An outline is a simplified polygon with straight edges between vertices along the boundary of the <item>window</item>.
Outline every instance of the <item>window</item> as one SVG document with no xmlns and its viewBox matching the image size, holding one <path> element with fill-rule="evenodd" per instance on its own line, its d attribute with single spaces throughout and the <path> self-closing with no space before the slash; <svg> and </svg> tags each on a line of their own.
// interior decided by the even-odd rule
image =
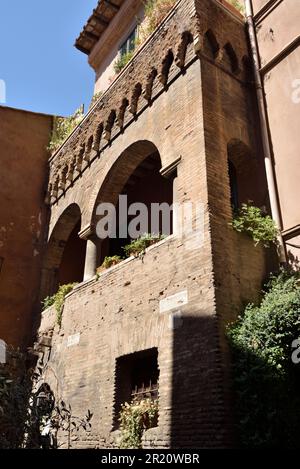
<svg viewBox="0 0 300 469">
<path fill-rule="evenodd" d="M 138 402 L 144 399 L 158 400 L 158 382 L 159 378 L 158 359 L 158 352 L 156 348 L 151 349 L 135 353 L 118 358 L 116 362 L 116 385 L 115 408 L 115 425 L 117 428 L 119 413 L 123 403 Z"/>
<path fill-rule="evenodd" d="M 233 211 L 234 211 L 238 210 L 239 206 L 238 194 L 237 173 L 236 169 L 233 163 L 229 160 L 228 161 L 229 176 L 230 186 L 231 204 Z"/>
<path fill-rule="evenodd" d="M 134 29 L 123 44 L 122 45 L 120 49 L 120 52 L 121 56 L 125 56 L 126 55 L 129 53 L 134 51 L 136 45 L 137 33 L 137 25 Z"/>
</svg>

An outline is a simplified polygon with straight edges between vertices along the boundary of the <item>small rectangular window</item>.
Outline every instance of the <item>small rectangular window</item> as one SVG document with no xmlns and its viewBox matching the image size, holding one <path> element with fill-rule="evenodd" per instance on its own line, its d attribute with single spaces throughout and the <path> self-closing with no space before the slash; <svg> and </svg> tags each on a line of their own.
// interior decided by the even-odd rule
<svg viewBox="0 0 300 469">
<path fill-rule="evenodd" d="M 118 358 L 116 362 L 116 384 L 115 407 L 115 427 L 118 427 L 118 419 L 122 404 L 126 403 L 137 402 L 146 399 L 150 399 L 154 401 L 158 400 L 158 382 L 159 378 L 158 359 L 158 352 L 156 347 L 145 351 L 138 352 Z"/>
<path fill-rule="evenodd" d="M 134 51 L 136 45 L 137 33 L 137 25 L 134 29 L 123 44 L 122 45 L 120 49 L 121 56 L 123 56 L 129 53 Z"/>
</svg>

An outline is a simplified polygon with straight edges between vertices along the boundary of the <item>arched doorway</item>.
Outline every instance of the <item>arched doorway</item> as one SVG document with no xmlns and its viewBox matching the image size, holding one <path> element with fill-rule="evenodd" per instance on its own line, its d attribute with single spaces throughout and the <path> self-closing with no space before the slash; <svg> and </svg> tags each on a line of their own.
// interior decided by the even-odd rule
<svg viewBox="0 0 300 469">
<path fill-rule="evenodd" d="M 116 236 L 100 240 L 101 248 L 97 251 L 102 252 L 97 261 L 99 266 L 106 256 L 124 255 L 123 247 L 133 239 L 128 229 L 132 220 L 136 217 L 130 212 L 135 206 L 142 204 L 146 209 L 147 217 L 147 223 L 143 223 L 144 228 L 143 233 L 148 233 L 168 235 L 172 233 L 173 182 L 176 175 L 176 170 L 167 177 L 162 176 L 160 171 L 162 166 L 160 155 L 154 144 L 148 141 L 139 141 L 127 148 L 120 156 L 109 172 L 99 192 L 94 209 L 93 221 L 96 227 L 99 217 L 96 212 L 100 204 L 112 204 L 116 209 L 116 223 L 115 230 Z M 169 209 L 170 223 L 163 222 L 161 211 L 159 221 L 155 223 L 153 219 L 153 203 L 157 207 L 164 203 Z M 127 213 L 124 215 L 124 198 L 126 202 Z"/>
<path fill-rule="evenodd" d="M 72 204 L 66 209 L 60 217 L 53 230 L 47 246 L 44 262 L 41 289 L 41 298 L 54 294 L 60 285 L 77 282 L 81 282 L 83 279 L 86 247 L 86 241 L 81 239 L 78 235 L 81 224 L 81 213 L 77 204 Z"/>
</svg>

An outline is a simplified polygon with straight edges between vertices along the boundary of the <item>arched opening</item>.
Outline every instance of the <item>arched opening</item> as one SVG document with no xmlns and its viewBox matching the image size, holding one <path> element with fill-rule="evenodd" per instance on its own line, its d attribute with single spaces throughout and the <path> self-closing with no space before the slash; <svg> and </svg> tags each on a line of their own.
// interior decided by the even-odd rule
<svg viewBox="0 0 300 469">
<path fill-rule="evenodd" d="M 204 51 L 210 58 L 214 60 L 218 55 L 220 48 L 215 36 L 211 29 L 208 29 L 204 36 Z"/>
<path fill-rule="evenodd" d="M 249 148 L 244 143 L 237 139 L 233 139 L 227 144 L 228 167 L 228 171 L 230 190 L 231 205 L 234 211 L 235 211 L 244 203 L 251 201 L 259 207 L 262 203 L 262 192 L 258 183 L 261 175 L 259 169 L 258 161 L 253 156 Z"/>
<path fill-rule="evenodd" d="M 230 69 L 232 73 L 237 74 L 238 74 L 239 70 L 239 62 L 236 54 L 234 49 L 231 44 L 232 43 L 226 43 L 224 47 L 224 52 L 223 61 Z"/>
<path fill-rule="evenodd" d="M 81 213 L 78 205 L 72 204 L 66 209 L 60 217 L 54 228 L 48 243 L 45 258 L 43 270 L 41 290 L 41 298 L 54 294 L 58 289 L 59 285 L 83 281 L 85 259 L 86 241 L 81 239 L 78 234 L 80 230 L 81 222 Z"/>
<path fill-rule="evenodd" d="M 101 248 L 97 250 L 102 253 L 96 261 L 99 267 L 106 256 L 124 256 L 124 246 L 139 236 L 132 235 L 135 230 L 141 234 L 148 233 L 164 235 L 172 234 L 173 228 L 172 224 L 173 182 L 176 175 L 176 170 L 168 177 L 161 176 L 161 160 L 158 150 L 151 142 L 139 141 L 132 145 L 121 154 L 109 173 L 98 195 L 94 212 L 101 203 L 109 203 L 114 205 L 116 217 L 114 235 L 100 240 Z M 94 214 L 95 225 L 102 218 Z"/>
<path fill-rule="evenodd" d="M 237 211 L 239 207 L 238 189 L 237 172 L 235 167 L 232 161 L 228 160 L 228 168 L 229 174 L 230 190 L 231 206 L 233 210 L 233 211 Z"/>
</svg>

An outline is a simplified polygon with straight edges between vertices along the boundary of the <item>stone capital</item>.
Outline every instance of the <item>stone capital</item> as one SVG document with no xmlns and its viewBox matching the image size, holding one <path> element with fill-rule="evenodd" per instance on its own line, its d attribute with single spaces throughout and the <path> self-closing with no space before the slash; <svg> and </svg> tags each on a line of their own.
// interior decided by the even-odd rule
<svg viewBox="0 0 300 469">
<path fill-rule="evenodd" d="M 78 236 L 82 239 L 87 240 L 94 237 L 95 235 L 95 230 L 93 225 L 89 224 L 90 225 L 86 225 L 78 234 Z"/>
</svg>

